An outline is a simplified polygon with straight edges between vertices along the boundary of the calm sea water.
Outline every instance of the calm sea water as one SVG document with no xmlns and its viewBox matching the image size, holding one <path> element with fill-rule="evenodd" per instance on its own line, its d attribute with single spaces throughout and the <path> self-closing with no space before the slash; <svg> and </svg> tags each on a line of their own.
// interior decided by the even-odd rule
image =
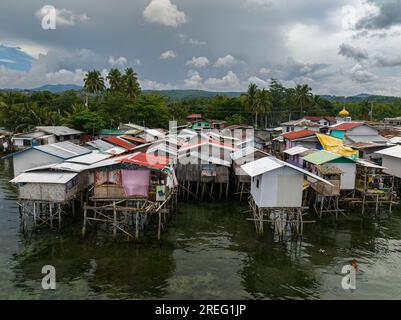
<svg viewBox="0 0 401 320">
<path fill-rule="evenodd" d="M 0 299 L 288 299 L 401 299 L 401 210 L 397 209 L 392 216 L 378 221 L 360 219 L 359 213 L 355 213 L 336 222 L 330 218 L 316 224 L 307 224 L 302 242 L 278 242 L 269 231 L 262 239 L 256 236 L 251 222 L 247 221 L 244 205 L 234 202 L 212 203 L 180 203 L 179 209 L 170 222 L 161 243 L 149 235 L 144 243 L 112 243 L 111 236 L 93 233 L 84 240 L 80 236 L 81 221 L 65 223 L 63 233 L 52 233 L 46 230 L 25 237 L 20 231 L 18 209 L 16 203 L 16 190 L 8 181 L 11 177 L 11 169 L 8 163 L 0 162 Z M 357 259 L 361 270 L 357 277 L 357 289 L 351 292 L 341 289 L 341 268 L 353 258 Z M 48 264 L 55 265 L 57 272 L 57 291 L 45 291 L 41 289 L 41 267 Z"/>
</svg>

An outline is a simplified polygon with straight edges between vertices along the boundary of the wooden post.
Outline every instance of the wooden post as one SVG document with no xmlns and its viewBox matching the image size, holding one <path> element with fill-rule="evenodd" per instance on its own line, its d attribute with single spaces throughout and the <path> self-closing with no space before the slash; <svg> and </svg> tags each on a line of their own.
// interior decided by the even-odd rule
<svg viewBox="0 0 401 320">
<path fill-rule="evenodd" d="M 53 231 L 53 205 L 51 202 L 49 205 L 50 222 L 51 231 L 52 229 Z"/>
<path fill-rule="evenodd" d="M 244 182 L 242 182 L 241 185 L 240 197 L 240 201 L 242 201 L 243 192 L 244 186 Z"/>
<path fill-rule="evenodd" d="M 116 203 L 117 202 L 113 201 L 113 238 L 115 241 L 117 234 L 117 218 Z"/>
<path fill-rule="evenodd" d="M 158 234 L 157 236 L 159 241 L 161 238 L 161 213 L 159 210 L 158 216 L 159 214 L 158 229 Z"/>
<path fill-rule="evenodd" d="M 205 191 L 205 183 L 202 183 L 202 189 L 201 200 L 203 200 Z"/>
<path fill-rule="evenodd" d="M 214 183 L 211 183 L 211 186 L 210 199 L 214 198 L 213 197 L 213 195 Z"/>
<path fill-rule="evenodd" d="M 229 180 L 226 185 L 226 200 L 228 200 L 229 188 Z"/>
<path fill-rule="evenodd" d="M 222 190 L 223 183 L 222 185 L 222 183 L 218 184 L 220 185 L 219 190 L 219 200 L 221 200 Z"/>
<path fill-rule="evenodd" d="M 197 181 L 196 194 L 196 198 L 198 198 L 199 186 L 199 181 Z"/>
<path fill-rule="evenodd" d="M 82 236 L 84 237 L 86 233 L 86 229 L 87 215 L 87 204 L 88 203 L 84 202 L 84 214 L 83 221 Z"/>
<path fill-rule="evenodd" d="M 61 229 L 61 210 L 62 212 L 61 208 L 61 204 L 59 202 L 58 207 L 58 227 L 60 231 Z"/>
<path fill-rule="evenodd" d="M 137 241 L 139 238 L 139 212 L 136 212 L 136 216 L 135 229 L 135 237 Z"/>
<path fill-rule="evenodd" d="M 33 202 L 33 225 L 35 229 L 36 227 L 36 202 Z"/>
</svg>

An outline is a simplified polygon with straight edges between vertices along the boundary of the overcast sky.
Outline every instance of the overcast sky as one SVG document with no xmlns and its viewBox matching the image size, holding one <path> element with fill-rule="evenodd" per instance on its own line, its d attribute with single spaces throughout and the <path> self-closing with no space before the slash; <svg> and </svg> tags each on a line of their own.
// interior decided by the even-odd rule
<svg viewBox="0 0 401 320">
<path fill-rule="evenodd" d="M 401 96 L 401 0 L 114 0 L 96 0 L 91 1 L 71 0 L 40 1 L 32 0 L 0 0 L 0 88 L 31 88 L 46 84 L 72 83 L 81 85 L 84 72 L 95 67 L 105 73 L 112 67 L 124 68 L 131 65 L 138 74 L 144 89 L 200 89 L 216 91 L 233 91 L 244 90 L 250 81 L 262 86 L 267 86 L 269 78 L 278 78 L 286 87 L 306 82 L 319 94 L 351 95 L 361 93 L 368 93 Z M 46 12 L 41 9 L 48 4 L 56 8 L 56 30 L 46 30 L 42 29 L 42 20 Z"/>
</svg>

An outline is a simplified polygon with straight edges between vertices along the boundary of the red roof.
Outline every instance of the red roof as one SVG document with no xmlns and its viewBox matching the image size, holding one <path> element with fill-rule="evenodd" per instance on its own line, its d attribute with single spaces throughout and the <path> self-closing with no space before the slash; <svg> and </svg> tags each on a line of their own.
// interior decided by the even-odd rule
<svg viewBox="0 0 401 320">
<path fill-rule="evenodd" d="M 189 119 L 202 118 L 202 115 L 200 114 L 192 114 L 190 115 L 189 115 L 185 118 Z"/>
<path fill-rule="evenodd" d="M 156 156 L 152 154 L 148 154 L 143 152 L 138 152 L 129 157 L 122 160 L 120 161 L 123 163 L 131 163 L 140 166 L 161 170 L 165 167 L 169 165 L 169 158 L 164 156 Z"/>
<path fill-rule="evenodd" d="M 345 122 L 332 126 L 331 127 L 332 130 L 346 131 L 356 127 L 358 127 L 364 124 L 363 122 Z"/>
<path fill-rule="evenodd" d="M 316 132 L 311 130 L 305 129 L 304 130 L 289 132 L 282 134 L 282 137 L 287 138 L 285 139 L 291 140 L 300 138 L 314 135 L 315 133 Z"/>
<path fill-rule="evenodd" d="M 127 150 L 131 150 L 135 148 L 136 146 L 119 137 L 109 136 L 102 139 L 108 142 L 123 148 Z"/>
<path fill-rule="evenodd" d="M 142 138 L 136 137 L 125 135 L 126 136 L 122 136 L 120 137 L 131 142 L 133 142 L 137 144 L 141 144 L 145 143 L 145 140 Z"/>
<path fill-rule="evenodd" d="M 336 122 L 336 118 L 331 116 L 305 116 L 303 117 L 307 120 L 314 121 L 318 121 L 322 119 L 330 120 L 328 121 L 330 122 Z"/>
</svg>

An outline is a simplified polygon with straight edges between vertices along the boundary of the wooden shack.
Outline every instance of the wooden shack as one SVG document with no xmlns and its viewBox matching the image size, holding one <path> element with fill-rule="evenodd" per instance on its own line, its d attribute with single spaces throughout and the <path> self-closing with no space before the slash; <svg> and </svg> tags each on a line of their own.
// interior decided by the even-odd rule
<svg viewBox="0 0 401 320">
<path fill-rule="evenodd" d="M 250 193 L 250 189 L 251 177 L 240 167 L 247 163 L 249 163 L 264 157 L 269 156 L 269 154 L 261 150 L 257 149 L 253 147 L 248 147 L 243 149 L 238 150 L 230 155 L 233 162 L 232 166 L 233 170 L 234 194 L 238 195 L 240 201 L 242 201 L 243 197 Z"/>
<path fill-rule="evenodd" d="M 176 206 L 176 192 L 177 182 L 174 171 L 170 166 L 168 157 L 155 156 L 141 152 L 131 154 L 118 157 L 97 163 L 89 168 L 89 180 L 93 187 L 87 203 L 84 207 L 84 217 L 83 234 L 85 234 L 87 223 L 100 222 L 106 225 L 112 225 L 113 234 L 115 238 L 118 230 L 127 235 L 129 239 L 134 238 L 138 239 L 139 234 L 150 221 L 153 216 L 158 215 L 158 230 L 157 234 L 159 239 L 166 222 L 166 217 Z"/>
<path fill-rule="evenodd" d="M 362 215 L 372 206 L 375 210 L 375 214 L 378 214 L 381 209 L 382 211 L 384 203 L 389 206 L 389 211 L 391 214 L 393 204 L 397 204 L 397 197 L 394 191 L 395 185 L 395 177 L 384 172 L 386 168 L 369 161 L 361 159 L 357 161 L 355 189 L 357 193 L 355 198 L 349 200 L 356 204 L 360 204 L 362 208 Z"/>
<path fill-rule="evenodd" d="M 230 182 L 230 169 L 232 161 L 230 155 L 237 148 L 211 139 L 202 139 L 197 141 L 186 144 L 178 151 L 177 168 L 177 177 L 179 181 L 182 197 L 188 199 L 192 197 L 196 199 L 203 199 L 206 197 L 213 199 L 217 198 L 221 199 L 223 195 L 228 199 Z"/>
<path fill-rule="evenodd" d="M 313 174 L 298 167 L 271 156 L 268 156 L 247 164 L 240 166 L 251 178 L 251 193 L 250 206 L 255 224 L 256 230 L 259 234 L 263 232 L 263 222 L 268 221 L 274 223 L 275 229 L 281 236 L 284 232 L 286 227 L 294 228 L 296 233 L 302 233 L 302 227 L 303 223 L 302 216 L 302 208 L 304 177 L 306 176 L 330 185 L 331 183 L 318 176 Z M 266 221 L 265 216 L 271 217 Z"/>
<path fill-rule="evenodd" d="M 303 157 L 303 161 L 306 163 L 306 169 L 311 172 L 317 174 L 318 170 L 317 166 L 324 165 L 338 168 L 342 171 L 341 180 L 341 184 L 340 189 L 346 191 L 354 191 L 355 187 L 356 164 L 354 160 L 348 157 L 342 156 L 342 155 L 323 150 L 320 150 Z"/>
</svg>

